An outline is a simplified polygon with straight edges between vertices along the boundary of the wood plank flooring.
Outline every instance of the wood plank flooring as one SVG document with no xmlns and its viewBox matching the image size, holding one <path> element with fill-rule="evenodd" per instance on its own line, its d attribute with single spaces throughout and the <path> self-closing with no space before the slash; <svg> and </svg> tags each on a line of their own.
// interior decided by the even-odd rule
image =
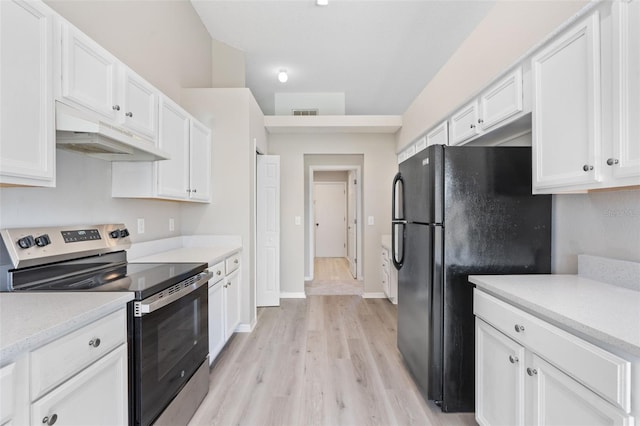
<svg viewBox="0 0 640 426">
<path fill-rule="evenodd" d="M 396 348 L 396 307 L 385 299 L 364 299 L 359 296 L 310 296 L 306 299 L 282 299 L 280 307 L 258 309 L 258 324 L 253 332 L 236 334 L 228 343 L 211 370 L 209 393 L 189 424 L 193 426 L 210 425 L 475 425 L 473 414 L 444 414 L 433 404 L 424 402 L 407 372 Z"/>
<path fill-rule="evenodd" d="M 364 292 L 364 285 L 363 281 L 356 280 L 351 274 L 347 258 L 320 258 L 316 257 L 314 260 L 314 280 L 305 282 L 305 293 L 308 295 L 362 295 Z"/>
</svg>

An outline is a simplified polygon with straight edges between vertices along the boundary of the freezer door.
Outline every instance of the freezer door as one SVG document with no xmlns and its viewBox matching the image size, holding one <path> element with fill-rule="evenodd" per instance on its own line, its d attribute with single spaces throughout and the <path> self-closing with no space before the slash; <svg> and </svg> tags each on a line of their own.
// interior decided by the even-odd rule
<svg viewBox="0 0 640 426">
<path fill-rule="evenodd" d="M 441 281 L 436 281 L 439 269 L 435 268 L 442 262 L 434 262 L 434 252 L 441 252 L 433 246 L 437 240 L 441 240 L 441 227 L 410 223 L 406 224 L 405 257 L 403 266 L 398 273 L 398 347 L 413 378 L 425 399 L 441 400 L 442 390 L 442 302 Z"/>
<path fill-rule="evenodd" d="M 442 189 L 443 181 L 442 177 L 443 171 L 443 147 L 439 145 L 433 145 L 400 164 L 400 172 L 403 178 L 404 196 L 404 219 L 410 222 L 423 223 L 442 223 L 443 195 Z"/>
</svg>

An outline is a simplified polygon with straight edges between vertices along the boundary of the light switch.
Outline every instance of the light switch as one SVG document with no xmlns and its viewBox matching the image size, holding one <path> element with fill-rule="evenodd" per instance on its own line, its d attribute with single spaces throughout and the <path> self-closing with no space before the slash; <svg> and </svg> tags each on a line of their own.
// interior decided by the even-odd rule
<svg viewBox="0 0 640 426">
<path fill-rule="evenodd" d="M 295 225 L 301 225 L 301 217 L 299 216 L 295 216 Z"/>
<path fill-rule="evenodd" d="M 368 216 L 368 225 L 374 225 L 375 221 L 374 220 L 374 216 Z"/>
<path fill-rule="evenodd" d="M 137 221 L 137 226 L 138 234 L 144 234 L 145 230 L 145 222 L 144 218 L 138 218 Z"/>
<path fill-rule="evenodd" d="M 172 232 L 175 230 L 175 223 L 174 218 L 170 218 L 169 221 L 169 231 Z"/>
</svg>

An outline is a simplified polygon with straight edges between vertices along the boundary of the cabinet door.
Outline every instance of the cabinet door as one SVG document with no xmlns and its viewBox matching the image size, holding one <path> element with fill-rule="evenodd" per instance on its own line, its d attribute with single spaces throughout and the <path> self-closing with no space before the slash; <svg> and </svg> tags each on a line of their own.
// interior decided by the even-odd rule
<svg viewBox="0 0 640 426">
<path fill-rule="evenodd" d="M 120 115 L 122 124 L 140 135 L 142 135 L 154 142 L 157 138 L 158 97 L 156 89 L 139 76 L 124 66 L 121 66 L 120 76 L 122 92 L 120 98 L 122 102 Z"/>
<path fill-rule="evenodd" d="M 114 123 L 122 106 L 116 102 L 117 90 L 117 69 L 118 63 L 117 59 L 88 37 L 68 23 L 62 23 L 61 33 L 62 41 L 61 73 L 62 83 L 62 97 L 103 116 Z"/>
<path fill-rule="evenodd" d="M 15 1 L 0 1 L 0 183 L 22 185 L 47 186 L 55 186 L 55 130 L 52 87 L 53 12 L 43 3 Z"/>
<path fill-rule="evenodd" d="M 122 345 L 105 356 L 32 404 L 31 409 L 31 425 L 36 426 L 41 425 L 50 421 L 52 425 L 54 416 L 59 424 L 88 425 L 126 425 L 128 421 L 127 366 L 127 356 L 126 345 Z"/>
<path fill-rule="evenodd" d="M 159 126 L 159 148 L 168 152 L 171 159 L 157 162 L 158 195 L 170 198 L 181 199 L 187 199 L 189 187 L 189 117 L 183 109 L 163 96 L 160 103 Z"/>
<path fill-rule="evenodd" d="M 480 98 L 480 116 L 477 122 L 483 130 L 487 129 L 520 112 L 523 108 L 523 95 L 522 72 L 520 66 L 512 72 L 503 79 L 488 89 Z"/>
<path fill-rule="evenodd" d="M 438 144 L 443 145 L 448 145 L 448 121 L 444 121 L 430 132 L 426 135 L 427 141 L 427 146 Z"/>
<path fill-rule="evenodd" d="M 615 75 L 614 96 L 614 124 L 613 157 L 606 160 L 607 167 L 612 167 L 613 176 L 617 178 L 640 176 L 640 0 L 622 0 L 614 3 L 617 30 L 614 50 L 615 56 L 614 71 Z"/>
<path fill-rule="evenodd" d="M 530 394 L 530 405 L 527 409 L 531 425 L 579 425 L 583 426 L 620 425 L 620 426 L 633 424 L 633 419 L 628 415 L 607 402 L 585 387 L 580 384 L 564 373 L 532 353 L 530 365 L 527 369 L 527 390 Z"/>
<path fill-rule="evenodd" d="M 478 117 L 478 104 L 475 100 L 457 111 L 451 118 L 451 130 L 450 145 L 456 145 L 478 134 L 479 130 L 477 123 Z"/>
<path fill-rule="evenodd" d="M 225 325 L 225 341 L 229 339 L 234 332 L 240 321 L 240 288 L 239 273 L 234 273 L 226 277 L 225 292 L 225 304 L 226 308 Z"/>
<path fill-rule="evenodd" d="M 524 348 L 480 319 L 476 318 L 476 420 L 481 425 L 524 425 L 524 372 L 525 352 Z"/>
<path fill-rule="evenodd" d="M 571 185 L 594 183 L 600 180 L 601 165 L 599 160 L 601 143 L 600 60 L 599 14 L 597 12 L 573 27 L 556 40 L 533 57 L 532 64 L 534 87 L 532 141 L 533 163 L 533 183 L 534 189 L 554 188 Z"/>
<path fill-rule="evenodd" d="M 203 125 L 191 119 L 190 132 L 190 161 L 189 196 L 192 200 L 203 201 L 210 201 L 211 162 L 211 131 Z"/>
<path fill-rule="evenodd" d="M 225 317 L 224 288 L 225 282 L 222 280 L 209 287 L 208 294 L 208 307 L 209 351 L 209 362 L 211 366 L 217 355 L 221 350 L 225 343 Z"/>
</svg>

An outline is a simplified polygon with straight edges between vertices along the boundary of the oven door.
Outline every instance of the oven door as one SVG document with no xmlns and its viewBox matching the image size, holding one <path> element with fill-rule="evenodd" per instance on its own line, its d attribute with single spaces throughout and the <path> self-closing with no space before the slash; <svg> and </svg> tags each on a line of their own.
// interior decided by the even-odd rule
<svg viewBox="0 0 640 426">
<path fill-rule="evenodd" d="M 133 333 L 130 333 L 130 347 L 132 351 L 130 358 L 130 376 L 132 393 L 131 424 L 140 425 L 149 425 L 158 417 L 206 358 L 208 354 L 208 287 L 205 283 L 187 294 L 168 304 L 138 317 L 134 316 L 135 302 L 130 304 Z"/>
</svg>

